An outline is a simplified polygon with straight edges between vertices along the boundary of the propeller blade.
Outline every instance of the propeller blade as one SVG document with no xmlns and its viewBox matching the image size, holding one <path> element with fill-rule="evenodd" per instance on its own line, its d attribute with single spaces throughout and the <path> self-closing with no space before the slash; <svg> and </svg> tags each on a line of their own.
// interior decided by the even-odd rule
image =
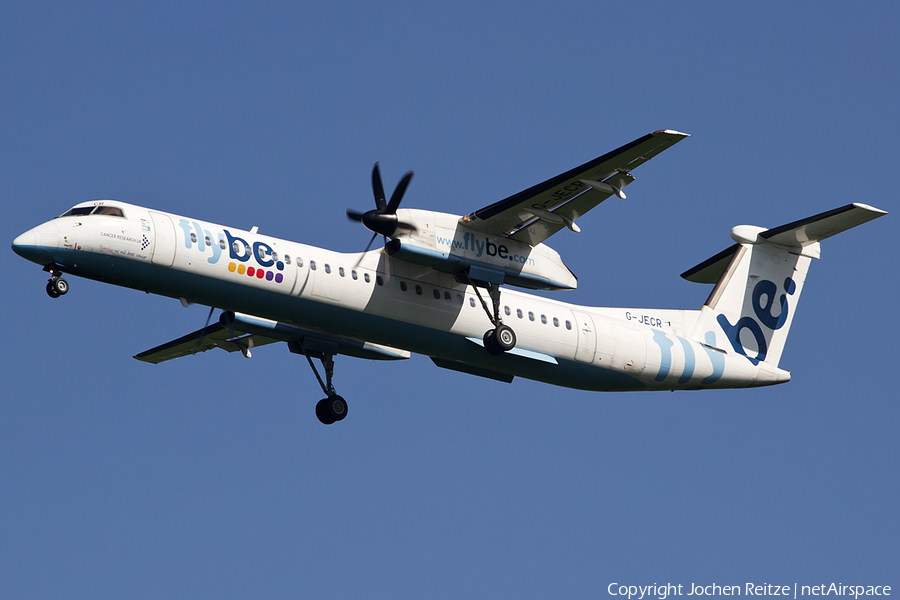
<svg viewBox="0 0 900 600">
<path fill-rule="evenodd" d="M 363 251 L 354 267 L 354 269 L 358 268 L 361 262 L 365 255 L 369 250 L 378 235 L 377 233 L 374 233 L 372 237 L 369 241 L 364 251 Z"/>
<path fill-rule="evenodd" d="M 195 347 L 195 353 L 201 346 L 203 342 L 205 335 L 205 329 L 208 327 L 214 311 L 215 311 L 215 307 L 210 307 L 210 311 L 206 320 L 203 331 L 199 337 L 197 343 Z"/>
<path fill-rule="evenodd" d="M 362 222 L 364 213 L 351 209 L 347 209 L 346 213 L 349 220 L 357 222 Z"/>
<path fill-rule="evenodd" d="M 395 225 L 395 229 L 402 229 L 415 232 L 417 230 L 415 226 L 409 223 L 397 221 Z"/>
<path fill-rule="evenodd" d="M 379 162 L 375 162 L 372 173 L 372 183 L 376 207 L 379 211 L 384 211 L 386 207 L 385 195 L 380 174 Z"/>
<path fill-rule="evenodd" d="M 401 200 L 413 176 L 413 172 L 411 171 L 406 173 L 398 184 L 387 206 L 384 211 L 389 214 L 394 214 L 399 206 Z"/>
</svg>

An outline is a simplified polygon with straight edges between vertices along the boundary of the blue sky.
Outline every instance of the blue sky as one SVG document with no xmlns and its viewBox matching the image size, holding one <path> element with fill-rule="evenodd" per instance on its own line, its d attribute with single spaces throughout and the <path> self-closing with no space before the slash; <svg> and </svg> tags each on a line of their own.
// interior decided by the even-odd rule
<svg viewBox="0 0 900 600">
<path fill-rule="evenodd" d="M 44 294 L 45 274 L 8 250 L 0 254 L 6 333 L 0 372 L 0 594 L 8 598 L 309 597 L 321 598 L 606 597 L 609 583 L 850 583 L 898 586 L 898 466 L 896 214 L 830 239 L 813 265 L 781 364 L 795 379 L 773 389 L 600 395 L 520 380 L 508 385 L 438 369 L 424 356 L 390 365 L 339 357 L 335 384 L 350 403 L 350 418 L 332 428 L 318 424 L 312 410 L 321 393 L 306 364 L 281 346 L 262 347 L 251 360 L 215 352 L 158 366 L 139 363 L 132 355 L 203 326 L 206 309 L 72 277 L 69 295 L 53 301 Z M 893 3 L 408 3 L 64 3 L 7 3 L 0 10 L 0 238 L 7 240 L 87 199 L 112 198 L 343 251 L 361 250 L 370 236 L 343 213 L 372 205 L 369 171 L 377 159 L 389 189 L 407 169 L 417 172 L 403 205 L 466 214 L 659 128 L 675 128 L 693 136 L 640 169 L 625 201 L 611 200 L 579 221 L 582 234 L 561 233 L 550 241 L 579 277 L 579 289 L 558 298 L 603 306 L 699 308 L 710 289 L 680 280 L 678 274 L 731 244 L 729 228 L 740 223 L 772 227 L 859 200 L 896 213 L 898 7 Z"/>
</svg>

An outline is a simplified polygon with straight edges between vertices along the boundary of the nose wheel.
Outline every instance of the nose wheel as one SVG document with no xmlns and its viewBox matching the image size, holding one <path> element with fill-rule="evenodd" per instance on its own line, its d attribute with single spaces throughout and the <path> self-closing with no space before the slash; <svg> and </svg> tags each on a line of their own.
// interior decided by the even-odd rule
<svg viewBox="0 0 900 600">
<path fill-rule="evenodd" d="M 57 298 L 66 294 L 69 290 L 69 285 L 67 281 L 55 274 L 48 282 L 46 286 L 46 293 L 52 298 Z"/>
</svg>

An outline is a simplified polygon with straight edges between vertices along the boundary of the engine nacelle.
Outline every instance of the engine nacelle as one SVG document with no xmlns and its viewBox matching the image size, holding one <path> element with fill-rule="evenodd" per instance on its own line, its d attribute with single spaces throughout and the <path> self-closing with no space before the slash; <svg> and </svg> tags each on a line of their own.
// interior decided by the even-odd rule
<svg viewBox="0 0 900 600">
<path fill-rule="evenodd" d="M 576 289 L 578 280 L 563 263 L 557 252 L 543 244 L 532 246 L 507 238 L 488 235 L 470 230 L 459 223 L 459 216 L 436 212 L 408 209 L 397 212 L 404 213 L 403 218 L 417 226 L 415 232 L 393 238 L 385 246 L 385 252 L 397 260 L 429 267 L 451 274 L 461 274 L 466 271 L 471 279 L 538 290 L 553 290 Z"/>
</svg>

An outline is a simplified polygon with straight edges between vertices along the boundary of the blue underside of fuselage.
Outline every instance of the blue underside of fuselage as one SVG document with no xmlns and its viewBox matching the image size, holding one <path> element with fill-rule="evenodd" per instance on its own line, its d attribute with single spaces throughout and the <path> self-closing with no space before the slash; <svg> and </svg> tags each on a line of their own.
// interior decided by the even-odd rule
<svg viewBox="0 0 900 600">
<path fill-rule="evenodd" d="M 173 298 L 184 298 L 191 302 L 289 323 L 325 334 L 336 334 L 403 349 L 419 354 L 475 365 L 479 368 L 565 387 L 596 391 L 635 391 L 647 389 L 644 383 L 623 373 L 557 357 L 557 365 L 509 354 L 494 356 L 470 341 L 463 335 L 336 305 L 263 289 L 171 268 L 114 256 L 78 251 L 61 251 L 55 248 L 16 248 L 23 257 L 43 265 L 53 263 L 72 275 Z"/>
</svg>

